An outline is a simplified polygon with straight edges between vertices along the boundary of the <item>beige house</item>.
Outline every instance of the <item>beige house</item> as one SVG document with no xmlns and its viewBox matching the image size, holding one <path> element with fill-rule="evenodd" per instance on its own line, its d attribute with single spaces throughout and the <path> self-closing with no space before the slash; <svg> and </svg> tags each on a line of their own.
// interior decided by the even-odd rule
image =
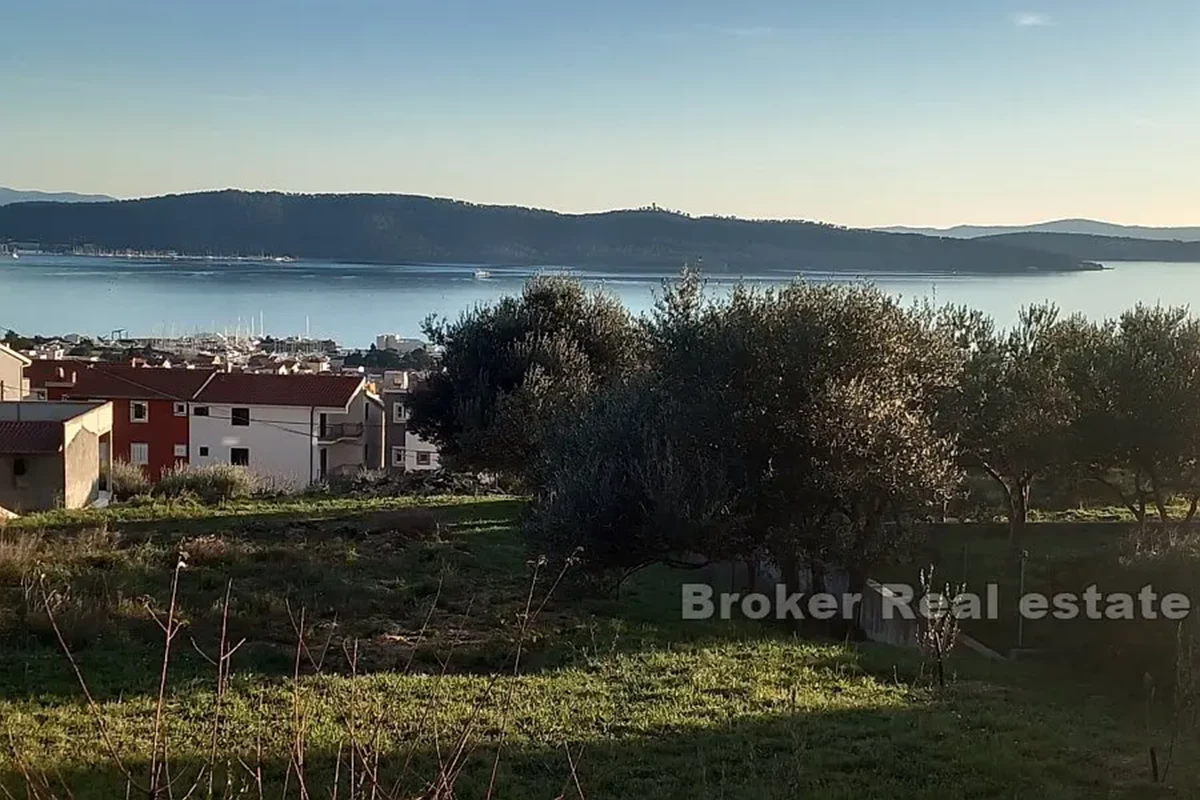
<svg viewBox="0 0 1200 800">
<path fill-rule="evenodd" d="M 0 508 L 17 514 L 62 507 L 75 508 L 87 507 L 100 499 L 107 486 L 111 449 L 113 415 L 111 402 L 53 402 L 36 401 L 0 403 Z"/>
<path fill-rule="evenodd" d="M 29 396 L 29 384 L 24 375 L 24 369 L 32 363 L 30 359 L 0 343 L 0 402 L 9 401 L 21 401 Z"/>
</svg>

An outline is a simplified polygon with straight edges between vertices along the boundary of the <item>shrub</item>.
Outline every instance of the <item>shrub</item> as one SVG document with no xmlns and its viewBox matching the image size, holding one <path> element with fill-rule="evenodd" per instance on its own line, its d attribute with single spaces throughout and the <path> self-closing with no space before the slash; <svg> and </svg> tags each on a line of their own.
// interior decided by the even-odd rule
<svg viewBox="0 0 1200 800">
<path fill-rule="evenodd" d="M 200 466 L 182 465 L 166 470 L 152 491 L 155 496 L 175 499 L 194 497 L 206 503 L 217 503 L 250 497 L 257 490 L 259 482 L 257 477 L 243 467 L 222 464 Z"/>
<path fill-rule="evenodd" d="M 126 500 L 135 496 L 147 494 L 151 491 L 151 484 L 147 476 L 140 467 L 120 460 L 112 462 L 110 479 L 112 495 L 117 500 Z"/>
</svg>

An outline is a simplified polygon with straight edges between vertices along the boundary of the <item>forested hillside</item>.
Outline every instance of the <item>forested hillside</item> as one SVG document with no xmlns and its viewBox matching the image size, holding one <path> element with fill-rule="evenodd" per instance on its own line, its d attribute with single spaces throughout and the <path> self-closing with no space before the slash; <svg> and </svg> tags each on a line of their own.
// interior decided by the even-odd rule
<svg viewBox="0 0 1200 800">
<path fill-rule="evenodd" d="M 978 238 L 973 241 L 1030 248 L 1083 260 L 1098 261 L 1200 262 L 1200 241 L 1156 241 L 1134 238 L 1055 233 L 1012 233 Z"/>
<path fill-rule="evenodd" d="M 299 258 L 396 263 L 401 262 L 508 264 L 622 268 L 654 267 L 675 268 L 702 260 L 705 271 L 798 270 L 973 272 L 1086 269 L 1078 258 L 988 242 L 954 240 L 847 229 L 811 222 L 756 221 L 711 217 L 696 218 L 655 209 L 572 215 L 512 206 L 480 206 L 457 201 L 405 195 L 303 195 L 241 192 L 232 190 L 93 204 L 26 203 L 0 207 L 0 238 L 60 247 L 91 245 L 99 248 L 171 251 L 190 254 L 288 255 Z"/>
</svg>

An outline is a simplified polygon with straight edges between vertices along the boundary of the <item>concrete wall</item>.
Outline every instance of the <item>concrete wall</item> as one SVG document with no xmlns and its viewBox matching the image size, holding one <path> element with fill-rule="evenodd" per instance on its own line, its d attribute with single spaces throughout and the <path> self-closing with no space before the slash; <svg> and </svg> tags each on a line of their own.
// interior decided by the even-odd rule
<svg viewBox="0 0 1200 800">
<path fill-rule="evenodd" d="M 64 495 L 64 480 L 63 461 L 59 454 L 47 455 L 28 455 L 22 456 L 0 455 L 0 506 L 19 514 L 56 508 L 62 506 Z M 14 468 L 19 461 L 24 464 L 24 475 L 16 476 Z"/>
<path fill-rule="evenodd" d="M 67 508 L 84 508 L 98 497 L 100 478 L 100 434 L 86 426 L 82 420 L 72 420 L 65 425 L 64 448 L 62 456 L 64 469 L 64 480 L 63 505 Z"/>
</svg>

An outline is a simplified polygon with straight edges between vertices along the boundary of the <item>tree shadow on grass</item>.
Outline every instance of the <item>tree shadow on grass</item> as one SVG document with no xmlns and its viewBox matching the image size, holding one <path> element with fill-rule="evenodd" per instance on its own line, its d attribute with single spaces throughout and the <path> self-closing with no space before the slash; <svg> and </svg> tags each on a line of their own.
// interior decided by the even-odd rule
<svg viewBox="0 0 1200 800">
<path fill-rule="evenodd" d="M 558 582 L 565 565 L 551 563 L 535 568 L 519 529 L 520 502 L 491 500 L 453 505 L 296 516 L 293 512 L 190 521 L 118 523 L 106 528 L 25 533 L 24 570 L 0 570 L 0 697 L 72 698 L 78 687 L 47 615 L 40 610 L 41 588 L 26 581 L 28 571 L 46 572 L 46 589 L 55 598 L 55 621 L 95 691 L 101 694 L 156 692 L 162 653 L 162 631 L 154 615 L 165 617 L 180 549 L 186 552 L 187 567 L 178 573 L 177 610 L 186 627 L 174 647 L 170 668 L 173 683 L 205 678 L 212 668 L 191 644 L 211 654 L 217 648 L 223 626 L 231 643 L 245 641 L 237 653 L 239 669 L 270 677 L 291 676 L 300 620 L 308 646 L 323 653 L 326 672 L 349 672 L 344 646 L 358 646 L 357 672 L 449 671 L 485 675 L 510 669 L 519 640 L 525 673 L 585 665 L 604 655 L 744 637 L 788 636 L 790 631 L 749 623 L 683 621 L 679 612 L 679 585 L 695 579 L 696 572 L 655 568 L 635 576 L 619 599 L 580 595 Z M 523 636 L 520 628 L 532 581 L 536 619 Z M 222 598 L 232 581 L 227 616 Z"/>
<path fill-rule="evenodd" d="M 1077 733 L 1022 723 L 1015 712 L 976 707 L 978 699 L 966 694 L 922 703 L 857 708 L 789 709 L 766 703 L 760 712 L 713 725 L 692 723 L 685 715 L 672 722 L 636 729 L 604 728 L 599 720 L 584 726 L 586 736 L 555 735 L 553 741 L 531 742 L 516 728 L 504 746 L 491 797 L 663 800 L 670 798 L 819 798 L 833 800 L 932 798 L 1152 798 L 1176 796 L 1175 791 L 1149 784 L 1102 739 L 1083 752 L 1073 740 Z M 383 753 L 376 773 L 364 780 L 368 793 L 373 782 L 388 790 L 380 797 L 425 797 L 442 769 L 452 763 L 457 731 L 446 730 L 440 748 L 427 741 L 394 745 Z M 125 780 L 121 772 L 108 764 L 86 767 L 62 764 L 47 776 L 52 795 L 84 800 L 125 796 Z M 348 796 L 349 743 L 330 744 L 305 750 L 305 783 L 310 797 L 329 797 L 337 780 L 341 796 Z M 488 797 L 498 732 L 491 730 L 472 739 L 452 796 L 462 798 Z M 301 797 L 286 754 L 273 754 L 261 762 L 267 797 Z M 176 794 L 181 797 L 203 761 L 185 758 L 171 761 L 171 774 L 178 779 Z M 10 763 L 0 771 L 0 781 L 19 797 L 26 777 Z M 250 766 L 258 766 L 251 742 L 237 752 Z M 144 781 L 146 763 L 128 760 L 125 767 Z M 234 762 L 233 779 L 244 784 L 249 775 Z M 218 764 L 219 788 L 227 766 Z M 362 780 L 361 762 L 355 774 Z"/>
</svg>

